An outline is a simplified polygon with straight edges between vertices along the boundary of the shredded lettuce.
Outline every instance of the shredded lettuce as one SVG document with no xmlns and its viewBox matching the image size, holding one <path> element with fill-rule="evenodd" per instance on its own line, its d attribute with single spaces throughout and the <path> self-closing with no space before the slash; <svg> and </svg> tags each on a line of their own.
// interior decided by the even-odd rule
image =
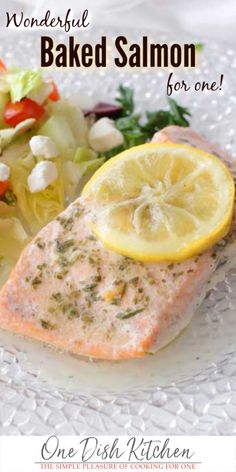
<svg viewBox="0 0 236 472">
<path fill-rule="evenodd" d="M 13 192 L 17 199 L 17 207 L 19 210 L 25 223 L 27 228 L 31 234 L 34 234 L 45 225 L 54 218 L 64 209 L 64 189 L 63 180 L 60 176 L 62 173 L 59 162 L 57 163 L 59 172 L 59 178 L 42 192 L 34 193 L 30 193 L 28 186 L 27 179 L 31 171 L 35 165 L 35 160 L 30 154 L 25 158 L 20 158 L 10 164 L 11 170 L 11 181 Z"/>
<path fill-rule="evenodd" d="M 15 128 L 8 128 L 0 130 L 0 153 L 2 153 L 3 149 L 7 147 L 13 140 L 30 129 L 35 123 L 36 119 L 27 119 L 18 124 Z"/>
<path fill-rule="evenodd" d="M 88 146 L 88 127 L 87 122 L 81 110 L 78 106 L 73 104 L 69 99 L 65 100 L 59 100 L 56 102 L 51 102 L 48 109 L 49 113 L 58 117 L 62 117 L 69 125 L 77 146 L 86 147 Z"/>
<path fill-rule="evenodd" d="M 21 223 L 17 218 L 10 216 L 7 218 L 3 217 L 3 205 L 1 202 L 0 209 L 0 288 L 7 279 L 10 272 L 14 266 L 22 250 L 29 240 L 29 238 L 23 227 Z M 6 217 L 7 212 L 6 208 L 4 208 L 4 213 Z"/>
<path fill-rule="evenodd" d="M 52 90 L 52 86 L 50 82 L 43 81 L 45 82 L 40 83 L 40 85 L 35 88 L 30 92 L 27 94 L 28 98 L 29 98 L 34 101 L 41 105 L 47 100 Z"/>
<path fill-rule="evenodd" d="M 103 158 L 96 158 L 97 154 L 92 150 L 88 148 L 82 148 L 78 147 L 76 151 L 73 161 L 67 161 L 63 163 L 63 174 L 65 190 L 66 197 L 72 200 L 78 196 L 79 192 L 87 181 L 98 168 L 103 164 L 104 160 Z"/>
<path fill-rule="evenodd" d="M 65 191 L 66 197 L 73 201 L 78 194 L 78 186 L 83 174 L 82 170 L 81 170 L 79 165 L 73 162 L 69 161 L 63 163 L 63 174 Z"/>
<path fill-rule="evenodd" d="M 106 159 L 101 157 L 96 159 L 90 160 L 86 162 L 86 161 L 80 163 L 79 166 L 82 173 L 82 177 L 80 180 L 79 184 L 78 191 L 81 192 L 84 186 L 92 176 L 96 170 L 100 167 L 101 167 L 105 160 Z"/>
<path fill-rule="evenodd" d="M 19 215 L 16 208 L 8 205 L 4 202 L 0 200 L 0 219 L 4 218 L 19 217 Z"/>
<path fill-rule="evenodd" d="M 10 89 L 11 101 L 14 103 L 20 101 L 22 98 L 27 96 L 31 92 L 36 89 L 41 85 L 43 81 L 41 71 L 37 69 L 38 70 L 30 70 L 22 70 L 9 72 L 6 76 L 6 80 L 8 84 Z"/>
<path fill-rule="evenodd" d="M 67 154 L 76 149 L 76 141 L 72 132 L 69 124 L 66 119 L 62 116 L 51 116 L 43 125 L 38 131 L 38 135 L 47 136 L 52 139 L 52 140 L 56 145 L 62 154 Z"/>
<path fill-rule="evenodd" d="M 83 173 L 83 175 L 86 174 L 89 176 L 89 179 L 93 173 L 104 163 L 105 160 L 106 159 L 101 157 L 96 159 L 90 160 L 86 162 L 82 162 L 79 164 L 80 168 Z"/>
<path fill-rule="evenodd" d="M 82 147 L 78 147 L 75 154 L 74 158 L 74 162 L 77 163 L 90 160 L 98 158 L 97 157 L 97 153 L 91 149 Z"/>
<path fill-rule="evenodd" d="M 10 166 L 12 162 L 13 163 L 19 158 L 23 158 L 29 155 L 29 150 L 28 139 L 25 135 L 21 135 L 23 136 L 18 137 L 4 149 L 2 154 L 0 158 L 2 162 Z"/>
</svg>

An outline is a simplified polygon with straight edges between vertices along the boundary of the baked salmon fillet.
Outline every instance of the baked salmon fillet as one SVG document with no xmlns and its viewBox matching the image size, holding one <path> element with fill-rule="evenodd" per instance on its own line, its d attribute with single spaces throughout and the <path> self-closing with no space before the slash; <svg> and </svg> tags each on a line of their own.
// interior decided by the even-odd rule
<svg viewBox="0 0 236 472">
<path fill-rule="evenodd" d="M 217 267 L 226 263 L 235 247 L 234 243 L 236 231 L 234 225 L 227 237 L 210 250 L 199 256 L 175 264 L 161 263 L 142 263 L 117 254 L 105 248 L 94 236 L 89 228 L 89 209 L 85 199 L 81 196 L 61 214 L 43 229 L 25 249 L 0 294 L 0 325 L 4 329 L 30 337 L 74 354 L 109 360 L 118 360 L 139 357 L 158 350 L 171 341 L 189 322 L 197 306 L 204 297 L 209 287 L 208 283 Z M 222 157 L 230 162 L 230 158 L 222 153 L 203 138 L 190 129 L 171 126 L 155 134 L 153 141 L 167 141 L 190 144 Z"/>
</svg>

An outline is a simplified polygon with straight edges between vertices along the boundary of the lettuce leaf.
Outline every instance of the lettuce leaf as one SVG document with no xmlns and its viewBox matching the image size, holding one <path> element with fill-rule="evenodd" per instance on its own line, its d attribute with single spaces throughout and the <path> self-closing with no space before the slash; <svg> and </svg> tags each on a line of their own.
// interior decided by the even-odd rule
<svg viewBox="0 0 236 472">
<path fill-rule="evenodd" d="M 99 167 L 104 163 L 105 159 L 101 157 L 96 159 L 90 160 L 86 162 L 81 162 L 79 165 L 80 169 L 82 173 L 82 178 L 81 178 L 79 183 L 78 190 L 80 192 L 82 192 L 83 188 L 88 181 Z"/>
<path fill-rule="evenodd" d="M 97 153 L 91 149 L 90 148 L 78 147 L 75 154 L 74 158 L 74 162 L 78 163 L 91 160 L 94 159 L 96 159 L 97 155 Z"/>
<path fill-rule="evenodd" d="M 63 163 L 63 175 L 65 191 L 66 197 L 71 201 L 75 199 L 78 194 L 78 186 L 83 174 L 82 170 L 81 170 L 79 165 L 75 163 L 70 161 L 67 161 Z"/>
<path fill-rule="evenodd" d="M 105 160 L 105 158 L 101 157 L 96 159 L 90 160 L 86 162 L 85 161 L 80 163 L 79 166 L 84 176 L 86 174 L 90 178 L 95 171 L 100 167 L 101 167 Z"/>
<path fill-rule="evenodd" d="M 62 116 L 58 115 L 59 116 L 53 115 L 46 121 L 38 131 L 38 135 L 46 136 L 52 139 L 52 140 L 56 145 L 60 151 L 64 155 L 73 154 L 76 148 L 76 141 L 72 132 L 70 125 L 66 119 Z"/>
<path fill-rule="evenodd" d="M 35 165 L 35 160 L 32 155 L 29 154 L 26 158 L 20 158 L 10 164 L 11 170 L 11 180 L 13 192 L 17 199 L 17 207 L 22 215 L 22 219 L 30 233 L 30 234 L 34 234 L 55 217 L 64 209 L 64 190 L 63 179 L 59 176 L 63 173 L 60 168 L 60 163 L 57 162 L 59 177 L 56 181 L 43 191 L 36 193 L 30 193 L 28 186 L 27 179 L 31 171 Z"/>
<path fill-rule="evenodd" d="M 26 119 L 20 123 L 14 128 L 9 128 L 1 129 L 0 132 L 0 154 L 2 153 L 3 149 L 7 147 L 12 141 L 18 137 L 23 134 L 31 128 L 33 127 L 36 121 L 35 119 Z"/>
<path fill-rule="evenodd" d="M 6 75 L 6 79 L 10 89 L 10 93 L 12 102 L 14 103 L 19 101 L 33 90 L 38 88 L 43 82 L 42 75 L 40 70 L 22 70 L 18 71 L 13 71 Z"/>
<path fill-rule="evenodd" d="M 48 98 L 52 90 L 52 85 L 50 82 L 44 81 L 42 82 L 41 82 L 39 86 L 35 87 L 32 91 L 27 94 L 28 98 L 29 98 L 34 101 L 41 105 L 45 104 L 44 103 Z"/>
<path fill-rule="evenodd" d="M 93 151 L 85 148 L 78 148 L 74 157 L 74 161 L 67 161 L 63 163 L 63 175 L 66 197 L 73 201 L 79 194 L 85 184 L 93 174 L 103 163 L 105 159 L 101 158 L 97 158 L 93 159 L 94 155 Z M 81 160 L 83 156 L 84 160 Z"/>
<path fill-rule="evenodd" d="M 2 218 L 3 214 L 7 215 L 7 209 L 3 207 L 1 202 L 0 209 L 0 272 L 0 288 L 7 279 L 10 272 L 14 266 L 17 261 L 20 254 L 22 250 L 29 240 L 29 238 L 22 225 L 18 218 L 10 216 L 11 217 L 3 217 Z"/>
<path fill-rule="evenodd" d="M 61 117 L 66 120 L 70 127 L 70 129 L 74 137 L 76 146 L 88 147 L 88 125 L 83 113 L 80 108 L 76 105 L 69 99 L 63 100 L 62 99 L 55 102 L 51 102 L 48 107 L 49 113 L 54 116 Z"/>
</svg>

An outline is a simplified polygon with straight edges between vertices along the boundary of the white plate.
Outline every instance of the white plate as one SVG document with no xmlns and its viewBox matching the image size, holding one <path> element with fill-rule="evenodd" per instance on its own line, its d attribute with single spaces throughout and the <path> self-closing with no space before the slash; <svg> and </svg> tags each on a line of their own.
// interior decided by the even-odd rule
<svg viewBox="0 0 236 472">
<path fill-rule="evenodd" d="M 228 274 L 226 279 L 210 292 L 186 330 L 171 344 L 157 355 L 138 360 L 117 363 L 93 362 L 74 358 L 41 345 L 3 332 L 0 333 L 0 373 L 1 377 L 0 406 L 1 434 L 44 434 L 56 432 L 63 434 L 75 433 L 128 434 L 234 434 L 236 430 L 236 268 Z M 174 70 L 175 81 L 184 79 L 192 85 L 198 80 L 219 81 L 221 74 L 225 74 L 222 90 L 217 92 L 180 92 L 173 95 L 182 105 L 186 105 L 192 112 L 191 125 L 199 132 L 236 157 L 236 136 L 235 132 L 236 112 L 236 59 L 233 52 L 214 45 L 205 47 L 200 57 L 200 65 L 196 69 Z M 119 82 L 134 87 L 136 95 L 137 111 L 154 110 L 165 106 L 166 81 L 170 71 L 145 69 L 137 70 L 113 68 L 111 64 L 106 70 L 49 70 L 59 84 L 61 92 L 68 95 L 72 92 L 88 93 L 99 100 L 110 100 L 114 98 Z M 39 57 L 39 36 L 28 32 L 9 35 L 0 45 L 0 55 L 9 63 L 18 63 L 25 66 L 37 65 Z M 106 30 L 80 34 L 80 41 L 95 40 L 105 33 L 110 38 L 117 35 Z M 137 40 L 140 36 L 138 32 L 129 31 L 130 40 Z M 166 42 L 167 38 L 158 36 L 157 42 Z M 61 34 L 57 39 L 66 40 Z"/>
</svg>

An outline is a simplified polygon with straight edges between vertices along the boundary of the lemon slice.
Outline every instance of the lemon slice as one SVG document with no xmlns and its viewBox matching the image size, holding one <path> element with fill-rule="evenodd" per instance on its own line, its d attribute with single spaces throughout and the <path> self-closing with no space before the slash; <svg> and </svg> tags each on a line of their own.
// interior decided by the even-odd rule
<svg viewBox="0 0 236 472">
<path fill-rule="evenodd" d="M 208 153 L 187 145 L 150 143 L 127 150 L 109 161 L 98 170 L 84 188 L 83 196 L 91 202 L 92 214 L 92 228 L 98 238 L 108 248 L 120 254 L 142 261 L 180 261 L 202 252 L 214 244 L 228 233 L 232 221 L 235 189 L 232 175 L 224 163 L 216 157 Z"/>
</svg>

